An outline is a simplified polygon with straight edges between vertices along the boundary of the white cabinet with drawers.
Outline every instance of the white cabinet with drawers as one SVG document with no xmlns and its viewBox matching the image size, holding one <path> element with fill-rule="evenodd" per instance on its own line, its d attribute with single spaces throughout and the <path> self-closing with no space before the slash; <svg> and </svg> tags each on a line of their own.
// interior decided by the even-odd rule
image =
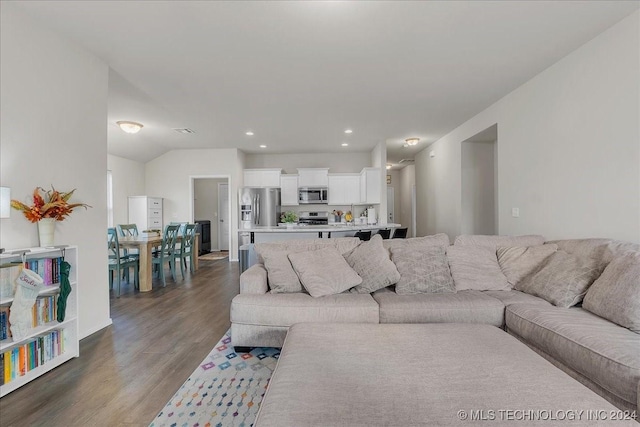
<svg viewBox="0 0 640 427">
<path fill-rule="evenodd" d="M 131 224 L 136 224 L 139 232 L 146 230 L 163 230 L 163 198 L 144 196 L 128 196 L 128 222 Z"/>
</svg>

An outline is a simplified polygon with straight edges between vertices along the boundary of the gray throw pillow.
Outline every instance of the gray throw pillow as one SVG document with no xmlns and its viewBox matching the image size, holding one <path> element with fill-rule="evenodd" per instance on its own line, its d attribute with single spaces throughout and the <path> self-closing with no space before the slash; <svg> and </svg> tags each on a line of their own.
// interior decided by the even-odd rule
<svg viewBox="0 0 640 427">
<path fill-rule="evenodd" d="M 290 261 L 302 284 L 312 297 L 318 297 L 328 295 L 339 294 L 361 283 L 362 279 L 349 265 L 337 249 L 331 247 L 317 250 L 297 253 L 292 253 L 288 255 Z"/>
<path fill-rule="evenodd" d="M 262 256 L 265 267 L 267 271 L 268 282 L 271 293 L 296 293 L 303 292 L 303 288 L 301 283 L 289 260 L 288 255 L 293 251 L 287 250 L 272 250 L 263 252 Z"/>
<path fill-rule="evenodd" d="M 447 248 L 447 256 L 455 285 L 457 291 L 466 290 L 477 290 L 481 291 L 496 290 L 510 290 L 511 288 L 505 276 L 499 266 L 495 250 L 487 247 L 479 246 L 451 246 Z"/>
<path fill-rule="evenodd" d="M 532 295 L 540 297 L 557 306 L 568 308 L 581 302 L 589 287 L 600 275 L 602 270 L 597 260 L 589 257 L 585 258 L 577 257 L 563 251 L 557 251 L 547 258 L 545 263 L 534 273 L 528 276 L 516 285 L 515 289 Z"/>
<path fill-rule="evenodd" d="M 631 253 L 613 259 L 600 276 L 589 289 L 584 299 L 583 308 L 593 313 L 640 334 L 640 253 Z"/>
<path fill-rule="evenodd" d="M 379 234 L 375 234 L 369 241 L 362 243 L 356 248 L 344 255 L 344 257 L 348 263 L 362 279 L 362 283 L 353 288 L 352 291 L 358 293 L 370 293 L 382 288 L 395 284 L 400 278 L 400 274 L 397 269 L 395 264 L 390 260 L 387 252 L 382 243 L 383 239 Z"/>
<path fill-rule="evenodd" d="M 402 295 L 422 293 L 445 293 L 456 292 L 445 253 L 445 248 L 441 246 L 422 246 L 417 248 L 407 247 L 391 248 L 392 258 L 400 274 L 400 278 L 395 287 L 396 293 Z"/>
<path fill-rule="evenodd" d="M 544 262 L 547 257 L 557 251 L 557 245 L 553 244 L 546 244 L 544 245 L 525 247 L 499 247 L 497 250 L 497 256 L 499 264 L 510 285 L 514 286 L 530 274 L 536 271 Z"/>
</svg>

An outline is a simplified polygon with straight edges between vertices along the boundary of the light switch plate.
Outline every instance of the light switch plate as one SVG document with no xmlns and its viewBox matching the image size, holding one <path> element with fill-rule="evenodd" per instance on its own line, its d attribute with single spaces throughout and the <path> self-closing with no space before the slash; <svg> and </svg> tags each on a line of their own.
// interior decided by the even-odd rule
<svg viewBox="0 0 640 427">
<path fill-rule="evenodd" d="M 512 208 L 512 217 L 517 218 L 520 216 L 519 208 Z"/>
</svg>

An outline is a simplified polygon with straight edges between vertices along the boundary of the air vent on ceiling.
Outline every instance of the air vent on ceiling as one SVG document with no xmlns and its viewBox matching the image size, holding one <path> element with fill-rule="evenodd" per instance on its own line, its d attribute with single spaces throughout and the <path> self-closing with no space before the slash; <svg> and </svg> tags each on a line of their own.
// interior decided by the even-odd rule
<svg viewBox="0 0 640 427">
<path fill-rule="evenodd" d="M 175 128 L 172 130 L 174 130 L 179 133 L 186 134 L 193 134 L 196 132 L 188 128 Z"/>
<path fill-rule="evenodd" d="M 414 159 L 401 159 L 399 162 L 399 164 L 408 163 L 413 163 L 414 161 Z"/>
</svg>

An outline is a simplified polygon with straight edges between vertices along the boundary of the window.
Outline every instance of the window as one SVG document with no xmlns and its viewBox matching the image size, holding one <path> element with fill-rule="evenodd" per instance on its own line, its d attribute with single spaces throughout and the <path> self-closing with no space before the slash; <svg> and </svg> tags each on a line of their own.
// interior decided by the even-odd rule
<svg viewBox="0 0 640 427">
<path fill-rule="evenodd" d="M 113 227 L 113 183 L 112 171 L 108 170 L 107 173 L 107 201 L 108 223 L 108 227 Z"/>
</svg>

